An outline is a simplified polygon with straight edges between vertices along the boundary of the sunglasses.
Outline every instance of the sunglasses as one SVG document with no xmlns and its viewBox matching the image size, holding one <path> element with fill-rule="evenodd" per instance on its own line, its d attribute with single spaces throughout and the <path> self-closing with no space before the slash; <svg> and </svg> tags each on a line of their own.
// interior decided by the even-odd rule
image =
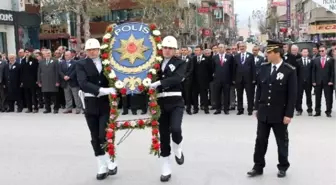
<svg viewBox="0 0 336 185">
<path fill-rule="evenodd" d="M 163 49 L 172 50 L 175 48 L 169 47 L 163 47 Z"/>
</svg>

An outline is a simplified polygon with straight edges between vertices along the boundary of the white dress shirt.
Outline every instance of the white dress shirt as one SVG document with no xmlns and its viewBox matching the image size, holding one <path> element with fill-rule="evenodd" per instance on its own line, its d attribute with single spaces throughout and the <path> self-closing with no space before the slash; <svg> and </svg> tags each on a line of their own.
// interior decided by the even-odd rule
<svg viewBox="0 0 336 185">
<path fill-rule="evenodd" d="M 96 59 L 92 59 L 96 67 L 98 72 L 101 73 L 102 69 L 102 63 L 100 58 L 94 58 Z"/>
<path fill-rule="evenodd" d="M 280 60 L 282 61 L 277 64 L 272 64 L 271 73 L 272 75 L 273 70 L 273 66 L 276 66 L 276 71 L 277 71 L 283 62 L 283 60 Z"/>
<path fill-rule="evenodd" d="M 171 58 L 165 58 L 162 63 L 161 68 L 162 71 L 164 71 L 164 70 L 170 59 Z"/>
</svg>

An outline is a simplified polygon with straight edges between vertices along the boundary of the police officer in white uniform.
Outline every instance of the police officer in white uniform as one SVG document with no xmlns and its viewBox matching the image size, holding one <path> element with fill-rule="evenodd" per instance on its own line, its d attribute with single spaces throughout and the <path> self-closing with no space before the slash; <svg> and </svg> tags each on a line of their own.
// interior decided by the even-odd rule
<svg viewBox="0 0 336 185">
<path fill-rule="evenodd" d="M 109 120 L 109 116 L 110 108 L 108 95 L 116 93 L 115 88 L 108 88 L 108 80 L 103 73 L 103 69 L 102 62 L 99 56 L 100 48 L 100 42 L 96 39 L 88 39 L 85 44 L 85 48 L 87 56 L 87 58 L 81 60 L 76 63 L 76 67 L 77 79 L 79 83 L 80 89 L 79 95 L 81 98 L 83 104 L 84 112 L 87 124 L 89 128 L 91 136 L 91 142 L 98 164 L 98 172 L 96 176 L 97 180 L 101 180 L 105 179 L 109 175 L 115 175 L 117 172 L 117 168 L 116 164 L 111 161 L 109 157 L 105 152 L 102 146 L 105 142 L 106 126 Z"/>
<path fill-rule="evenodd" d="M 184 162 L 184 156 L 182 152 L 182 132 L 181 127 L 184 109 L 184 103 L 182 95 L 182 86 L 181 82 L 185 75 L 186 67 L 186 63 L 179 58 L 175 57 L 174 55 L 177 48 L 177 40 L 172 36 L 168 36 L 163 39 L 162 43 L 163 51 L 163 55 L 164 59 L 162 63 L 161 69 L 158 73 L 158 80 L 150 85 L 151 88 L 157 88 L 158 92 L 158 103 L 161 109 L 161 115 L 159 121 L 159 126 L 161 146 L 161 150 L 162 170 L 160 180 L 163 182 L 167 182 L 171 178 L 170 153 L 171 155 L 170 137 L 171 134 L 173 142 L 172 144 L 176 162 L 181 166 Z"/>
</svg>

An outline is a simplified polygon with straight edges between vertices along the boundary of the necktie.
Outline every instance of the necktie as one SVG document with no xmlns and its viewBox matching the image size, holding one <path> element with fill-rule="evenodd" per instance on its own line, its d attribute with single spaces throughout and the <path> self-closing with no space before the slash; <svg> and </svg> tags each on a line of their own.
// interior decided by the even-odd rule
<svg viewBox="0 0 336 185">
<path fill-rule="evenodd" d="M 325 57 L 322 57 L 321 60 L 321 65 L 323 69 L 325 65 Z"/>
<path fill-rule="evenodd" d="M 47 59 L 46 63 L 48 66 L 49 62 L 49 59 Z"/>
<path fill-rule="evenodd" d="M 201 59 L 199 56 L 197 61 L 199 62 L 197 63 L 200 63 Z"/>
<path fill-rule="evenodd" d="M 241 58 L 241 63 L 244 64 L 244 53 L 242 53 Z"/>
<path fill-rule="evenodd" d="M 223 55 L 221 53 L 220 63 L 221 61 L 221 65 L 222 67 L 224 63 L 223 59 Z"/>
<path fill-rule="evenodd" d="M 271 75 L 272 76 L 274 76 L 276 74 L 276 70 L 277 68 L 274 64 L 273 69 Z"/>
<path fill-rule="evenodd" d="M 187 57 L 183 56 L 182 60 L 186 60 L 186 58 Z"/>
</svg>

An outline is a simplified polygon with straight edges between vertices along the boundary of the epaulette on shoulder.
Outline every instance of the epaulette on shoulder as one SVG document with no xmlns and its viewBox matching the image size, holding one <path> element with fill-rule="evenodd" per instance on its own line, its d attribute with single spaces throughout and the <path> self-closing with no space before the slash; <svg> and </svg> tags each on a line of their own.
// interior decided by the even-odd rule
<svg viewBox="0 0 336 185">
<path fill-rule="evenodd" d="M 271 62 L 264 62 L 260 64 L 262 65 L 260 66 L 271 64 Z"/>
<path fill-rule="evenodd" d="M 297 69 L 296 68 L 290 64 L 286 62 L 283 64 L 293 70 Z"/>
</svg>

